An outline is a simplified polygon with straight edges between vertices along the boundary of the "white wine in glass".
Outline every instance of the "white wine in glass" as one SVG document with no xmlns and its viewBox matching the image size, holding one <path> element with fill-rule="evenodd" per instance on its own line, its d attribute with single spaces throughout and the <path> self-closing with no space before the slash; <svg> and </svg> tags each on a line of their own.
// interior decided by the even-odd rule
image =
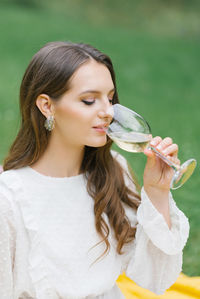
<svg viewBox="0 0 200 299">
<path fill-rule="evenodd" d="M 157 149 L 150 145 L 150 142 L 152 138 L 151 130 L 149 125 L 145 119 L 141 116 L 132 110 L 126 107 L 119 104 L 112 105 L 113 113 L 113 118 L 111 123 L 106 131 L 107 135 L 122 149 L 126 151 L 131 152 L 137 153 L 142 152 L 147 148 L 148 148 L 155 152 L 157 156 L 174 169 L 174 175 L 171 182 L 171 189 L 177 189 L 183 185 L 189 178 L 192 174 L 196 166 L 196 159 L 190 159 L 185 162 L 181 165 L 177 165 L 168 159 L 157 150 Z"/>
</svg>

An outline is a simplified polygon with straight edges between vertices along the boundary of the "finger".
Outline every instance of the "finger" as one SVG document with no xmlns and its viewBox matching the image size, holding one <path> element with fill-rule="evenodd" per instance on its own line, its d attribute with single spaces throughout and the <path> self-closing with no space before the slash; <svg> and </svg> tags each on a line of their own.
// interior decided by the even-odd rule
<svg viewBox="0 0 200 299">
<path fill-rule="evenodd" d="M 147 157 L 147 165 L 150 169 L 151 168 L 155 165 L 156 161 L 156 156 L 154 152 L 150 150 L 146 149 L 145 148 L 144 153 Z"/>
<path fill-rule="evenodd" d="M 151 145 L 155 147 L 162 141 L 162 138 L 159 136 L 154 137 L 151 141 L 150 144 Z"/>
<path fill-rule="evenodd" d="M 156 147 L 157 150 L 161 151 L 168 147 L 169 146 L 173 143 L 172 139 L 169 137 L 167 137 L 163 139 Z"/>
<path fill-rule="evenodd" d="M 163 150 L 161 151 L 163 155 L 164 154 L 166 156 L 168 155 L 175 156 L 173 157 L 177 156 L 178 150 L 178 145 L 176 144 L 172 144 L 168 146 Z"/>
<path fill-rule="evenodd" d="M 146 148 L 143 153 L 148 157 L 154 157 L 155 155 L 155 154 L 150 148 Z"/>
<path fill-rule="evenodd" d="M 177 165 L 180 165 L 181 164 L 180 160 L 176 157 L 172 156 L 167 156 L 167 160 L 168 159 L 172 162 Z"/>
</svg>

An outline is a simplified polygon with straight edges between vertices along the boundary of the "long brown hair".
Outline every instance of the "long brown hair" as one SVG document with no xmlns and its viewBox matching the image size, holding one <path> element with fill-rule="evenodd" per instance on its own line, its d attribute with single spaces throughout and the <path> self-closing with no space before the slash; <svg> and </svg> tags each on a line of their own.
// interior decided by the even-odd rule
<svg viewBox="0 0 200 299">
<path fill-rule="evenodd" d="M 114 71 L 112 63 L 109 57 L 93 47 L 87 44 L 66 42 L 51 42 L 42 47 L 33 57 L 24 74 L 20 89 L 20 95 L 21 127 L 17 136 L 10 149 L 8 156 L 5 158 L 3 166 L 4 170 L 15 169 L 30 165 L 36 162 L 44 152 L 47 146 L 50 134 L 44 127 L 45 118 L 36 105 L 36 100 L 39 95 L 44 93 L 49 95 L 53 101 L 57 101 L 70 87 L 69 81 L 74 72 L 84 63 L 90 59 L 94 59 L 98 62 L 104 64 L 110 72 L 115 88 L 114 103 L 118 103 L 118 97 Z M 122 254 L 123 245 L 133 240 L 135 235 L 135 227 L 132 227 L 128 218 L 125 213 L 124 204 L 134 209 L 137 209 L 140 197 L 128 188 L 125 183 L 123 170 L 119 163 L 113 157 L 110 151 L 112 142 L 108 137 L 108 141 L 105 146 L 97 148 L 87 146 L 82 164 L 82 170 L 87 178 L 87 190 L 94 200 L 94 209 L 96 229 L 106 244 L 106 248 L 103 254 L 109 251 L 110 245 L 108 240 L 109 228 L 103 216 L 103 213 L 107 214 L 109 221 L 111 227 L 114 231 L 117 242 L 117 253 Z"/>
</svg>

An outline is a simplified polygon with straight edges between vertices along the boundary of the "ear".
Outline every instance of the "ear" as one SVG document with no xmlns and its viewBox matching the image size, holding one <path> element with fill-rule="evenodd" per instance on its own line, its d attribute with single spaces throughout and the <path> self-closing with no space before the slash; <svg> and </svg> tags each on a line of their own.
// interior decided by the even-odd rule
<svg viewBox="0 0 200 299">
<path fill-rule="evenodd" d="M 36 101 L 36 105 L 41 112 L 46 118 L 51 115 L 54 115 L 54 105 L 51 99 L 48 95 L 44 94 L 40 94 L 37 98 Z"/>
</svg>

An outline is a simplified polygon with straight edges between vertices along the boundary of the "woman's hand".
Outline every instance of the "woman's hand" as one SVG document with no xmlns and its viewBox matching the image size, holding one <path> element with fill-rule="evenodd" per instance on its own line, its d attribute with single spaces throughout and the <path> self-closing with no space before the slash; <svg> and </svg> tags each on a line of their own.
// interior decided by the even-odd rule
<svg viewBox="0 0 200 299">
<path fill-rule="evenodd" d="M 173 169 L 160 159 L 153 151 L 146 149 L 144 152 L 147 157 L 147 161 L 144 173 L 144 187 L 146 190 L 154 188 L 159 191 L 165 192 L 169 192 L 170 188 L 170 184 L 174 173 Z M 158 136 L 151 140 L 150 144 L 154 147 L 163 155 L 168 159 L 174 163 L 180 166 L 180 162 L 177 157 L 178 153 L 178 148 L 177 144 L 174 144 L 171 138 L 168 137 L 164 139 Z"/>
<path fill-rule="evenodd" d="M 168 225 L 171 229 L 171 224 L 169 204 L 169 193 L 171 181 L 174 173 L 173 169 L 164 162 L 151 150 L 146 149 L 144 152 L 147 157 L 147 161 L 144 172 L 144 176 L 143 181 L 144 185 L 144 189 L 148 196 L 151 201 L 157 210 L 162 214 Z M 162 137 L 156 137 L 151 140 L 150 144 L 154 147 L 163 155 L 168 159 L 174 163 L 180 166 L 180 162 L 177 156 L 178 152 L 178 148 L 177 144 L 174 144 L 171 138 L 168 137 L 162 140 Z"/>
</svg>

